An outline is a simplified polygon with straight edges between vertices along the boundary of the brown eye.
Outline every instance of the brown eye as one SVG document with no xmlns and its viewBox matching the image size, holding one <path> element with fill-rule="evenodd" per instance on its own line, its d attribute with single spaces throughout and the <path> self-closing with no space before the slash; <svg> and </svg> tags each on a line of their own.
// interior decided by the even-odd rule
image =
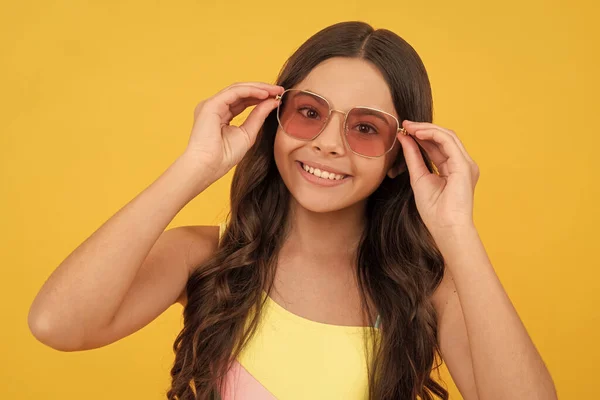
<svg viewBox="0 0 600 400">
<path fill-rule="evenodd" d="M 377 133 L 376 129 L 370 125 L 366 124 L 359 124 L 356 126 L 356 130 L 360 133 L 366 135 L 378 134 Z"/>
<path fill-rule="evenodd" d="M 319 117 L 319 115 L 317 111 L 311 108 L 305 107 L 301 108 L 300 107 L 299 111 L 301 114 L 307 118 L 312 119 L 318 119 Z"/>
</svg>

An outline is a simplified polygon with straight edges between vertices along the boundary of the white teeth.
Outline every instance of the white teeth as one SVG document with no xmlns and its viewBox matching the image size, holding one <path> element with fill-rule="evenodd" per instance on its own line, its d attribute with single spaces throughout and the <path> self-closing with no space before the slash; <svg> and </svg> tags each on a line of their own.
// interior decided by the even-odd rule
<svg viewBox="0 0 600 400">
<path fill-rule="evenodd" d="M 330 172 L 324 171 L 319 170 L 321 169 L 310 167 L 304 163 L 303 165 L 303 169 L 308 172 L 316 176 L 320 177 L 324 179 L 335 180 L 340 180 L 344 178 L 344 175 L 336 174 Z"/>
</svg>

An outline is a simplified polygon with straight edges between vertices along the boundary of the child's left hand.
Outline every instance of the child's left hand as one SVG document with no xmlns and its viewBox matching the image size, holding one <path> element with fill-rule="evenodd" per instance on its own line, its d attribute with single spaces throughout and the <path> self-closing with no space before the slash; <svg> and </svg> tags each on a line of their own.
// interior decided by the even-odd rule
<svg viewBox="0 0 600 400">
<path fill-rule="evenodd" d="M 442 235 L 455 228 L 473 227 L 473 202 L 475 186 L 479 177 L 479 169 L 477 165 L 468 154 L 455 132 L 427 122 L 414 122 L 405 120 L 402 124 L 408 135 L 399 132 L 397 136 L 401 144 L 409 172 L 411 185 L 414 191 L 417 208 L 423 221 L 434 237 Z M 430 173 L 415 140 L 421 145 L 437 168 L 439 175 Z"/>
</svg>

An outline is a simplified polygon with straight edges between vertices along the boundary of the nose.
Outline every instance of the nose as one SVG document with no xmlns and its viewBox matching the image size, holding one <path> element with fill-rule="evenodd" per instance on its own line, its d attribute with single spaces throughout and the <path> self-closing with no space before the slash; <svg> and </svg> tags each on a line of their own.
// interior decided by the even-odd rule
<svg viewBox="0 0 600 400">
<path fill-rule="evenodd" d="M 333 110 L 323 130 L 312 142 L 312 147 L 318 152 L 322 152 L 330 154 L 343 155 L 346 153 L 346 145 L 344 137 L 344 129 L 343 125 L 345 118 L 345 113 L 335 110 Z"/>
</svg>

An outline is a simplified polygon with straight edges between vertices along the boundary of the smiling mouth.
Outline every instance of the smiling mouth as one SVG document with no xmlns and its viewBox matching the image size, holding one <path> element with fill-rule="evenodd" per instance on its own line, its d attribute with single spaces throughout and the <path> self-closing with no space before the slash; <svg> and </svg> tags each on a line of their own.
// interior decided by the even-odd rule
<svg viewBox="0 0 600 400">
<path fill-rule="evenodd" d="M 322 179 L 329 180 L 338 181 L 346 179 L 351 175 L 339 174 L 332 173 L 325 171 L 321 171 L 320 169 L 311 167 L 299 161 L 298 162 L 303 170 L 304 169 L 306 172 Z"/>
</svg>

